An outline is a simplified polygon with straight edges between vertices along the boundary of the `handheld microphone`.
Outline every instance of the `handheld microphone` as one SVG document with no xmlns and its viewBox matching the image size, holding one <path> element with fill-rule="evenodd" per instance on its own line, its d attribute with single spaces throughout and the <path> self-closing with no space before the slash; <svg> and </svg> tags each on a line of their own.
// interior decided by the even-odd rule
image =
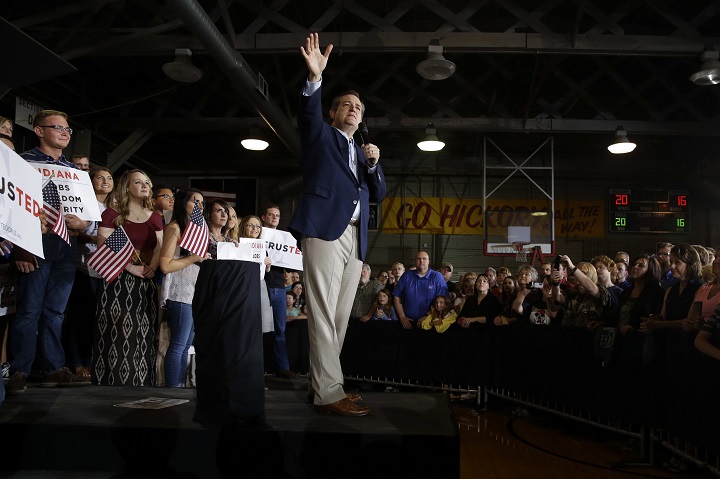
<svg viewBox="0 0 720 479">
<path fill-rule="evenodd" d="M 358 132 L 364 145 L 368 143 L 369 132 L 367 126 L 364 122 L 360 122 L 358 126 Z M 378 160 L 375 158 L 367 158 L 368 161 L 372 164 L 373 164 Z"/>
</svg>

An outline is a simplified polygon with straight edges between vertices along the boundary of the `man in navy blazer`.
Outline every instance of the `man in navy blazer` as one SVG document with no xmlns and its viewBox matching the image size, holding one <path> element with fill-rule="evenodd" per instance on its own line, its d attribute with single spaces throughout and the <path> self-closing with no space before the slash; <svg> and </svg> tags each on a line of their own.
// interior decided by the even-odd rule
<svg viewBox="0 0 720 479">
<path fill-rule="evenodd" d="M 360 399 L 358 395 L 346 395 L 343 388 L 343 376 L 339 358 L 367 246 L 369 202 L 381 202 L 386 192 L 385 178 L 379 165 L 379 149 L 373 144 L 356 145 L 352 137 L 363 117 L 364 107 L 357 92 L 345 92 L 333 100 L 330 111 L 331 125 L 324 121 L 321 106 L 321 89 L 322 75 L 333 47 L 329 44 L 324 53 L 320 50 L 318 36 L 316 32 L 310 35 L 301 51 L 309 72 L 299 105 L 298 122 L 301 131 L 303 187 L 302 197 L 288 228 L 301 241 L 308 313 L 308 327 L 310 344 L 311 386 L 314 391 L 314 404 L 318 412 L 357 416 L 369 414 L 369 407 L 354 403 Z"/>
</svg>

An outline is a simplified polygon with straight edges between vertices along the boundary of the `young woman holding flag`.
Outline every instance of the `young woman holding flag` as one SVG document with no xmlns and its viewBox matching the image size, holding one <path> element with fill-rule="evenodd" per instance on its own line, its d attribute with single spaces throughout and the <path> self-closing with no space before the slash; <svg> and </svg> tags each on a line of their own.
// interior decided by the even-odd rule
<svg viewBox="0 0 720 479">
<path fill-rule="evenodd" d="M 158 265 L 163 236 L 161 216 L 152 210 L 151 185 L 150 179 L 143 171 L 135 169 L 127 172 L 118 181 L 108 208 L 102 214 L 102 219 L 98 231 L 98 250 L 93 256 L 107 258 L 105 264 L 96 264 L 91 256 L 87 263 L 104 276 L 103 286 L 98 296 L 97 320 L 94 335 L 92 377 L 94 383 L 104 385 L 133 386 L 155 386 L 155 363 L 157 343 L 157 289 L 153 278 Z M 127 250 L 128 241 L 133 246 L 128 259 L 122 258 L 121 271 L 103 275 L 106 264 L 117 261 L 117 257 Z"/>
<path fill-rule="evenodd" d="M 207 227 L 203 219 L 204 202 L 202 193 L 195 189 L 186 189 L 177 193 L 171 221 L 164 230 L 164 241 L 160 255 L 160 267 L 165 276 L 161 292 L 161 304 L 167 308 L 168 323 L 170 331 L 170 341 L 164 360 L 165 386 L 170 387 L 184 387 L 186 383 L 188 352 L 194 337 L 194 328 L 192 312 L 192 302 L 201 262 L 210 257 L 208 252 Z M 198 237 L 194 245 L 188 241 L 191 236 Z"/>
</svg>

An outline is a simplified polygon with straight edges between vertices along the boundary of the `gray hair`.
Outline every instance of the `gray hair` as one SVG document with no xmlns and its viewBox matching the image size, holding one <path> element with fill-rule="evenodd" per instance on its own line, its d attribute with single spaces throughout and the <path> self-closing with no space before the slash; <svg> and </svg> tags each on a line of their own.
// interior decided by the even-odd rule
<svg viewBox="0 0 720 479">
<path fill-rule="evenodd" d="M 370 268 L 369 264 L 364 263 L 362 266 L 363 271 L 364 270 L 368 270 L 366 271 L 371 272 L 371 266 Z"/>
<path fill-rule="evenodd" d="M 538 275 L 537 270 L 532 266 L 528 264 L 523 264 L 525 265 L 521 265 L 518 269 L 518 276 L 521 272 L 526 271 L 528 271 L 531 275 L 531 281 L 533 282 L 537 281 Z"/>
</svg>

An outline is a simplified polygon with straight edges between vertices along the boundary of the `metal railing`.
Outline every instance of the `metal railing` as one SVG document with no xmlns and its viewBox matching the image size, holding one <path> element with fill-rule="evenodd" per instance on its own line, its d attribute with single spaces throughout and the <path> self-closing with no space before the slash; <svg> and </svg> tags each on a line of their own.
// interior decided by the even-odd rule
<svg viewBox="0 0 720 479">
<path fill-rule="evenodd" d="M 569 407 L 557 401 L 552 401 L 526 394 L 521 394 L 505 389 L 468 385 L 462 386 L 447 384 L 428 384 L 418 381 L 382 377 L 346 375 L 345 380 L 358 381 L 398 388 L 409 388 L 460 394 L 476 395 L 475 409 L 479 410 L 486 408 L 487 396 L 493 396 L 541 411 L 549 413 L 584 424 L 623 435 L 638 441 L 639 447 L 639 457 L 634 460 L 622 461 L 614 464 L 614 467 L 651 466 L 656 465 L 657 448 L 662 447 L 696 467 L 701 469 L 705 469 L 720 477 L 720 456 L 660 429 L 647 427 L 589 413 L 577 407 Z"/>
</svg>

